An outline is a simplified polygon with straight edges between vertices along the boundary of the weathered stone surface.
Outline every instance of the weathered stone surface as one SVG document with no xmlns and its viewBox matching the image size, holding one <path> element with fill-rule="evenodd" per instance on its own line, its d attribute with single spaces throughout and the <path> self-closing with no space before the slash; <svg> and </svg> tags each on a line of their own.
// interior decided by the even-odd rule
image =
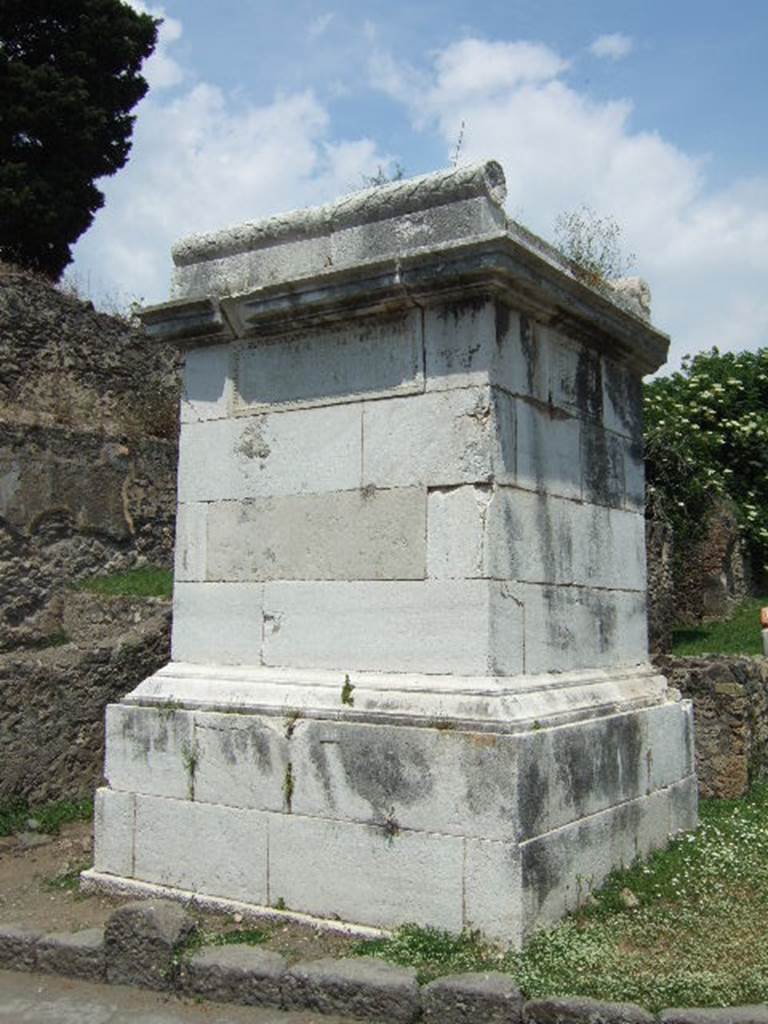
<svg viewBox="0 0 768 1024">
<path fill-rule="evenodd" d="M 16 970 L 33 970 L 36 964 L 36 948 L 42 934 L 39 930 L 21 924 L 9 923 L 0 926 L 0 965 L 5 968 Z"/>
<path fill-rule="evenodd" d="M 282 1006 L 281 982 L 287 966 L 284 958 L 273 952 L 246 945 L 233 945 L 204 947 L 181 966 L 178 986 L 185 995 L 199 996 L 210 1000 L 248 1005 Z"/>
<path fill-rule="evenodd" d="M 195 926 L 191 917 L 176 903 L 155 899 L 124 904 L 110 916 L 104 931 L 104 949 L 107 967 L 106 972 L 107 980 L 112 983 L 137 985 L 158 990 L 170 989 L 173 984 L 173 956 L 179 946 L 194 930 Z"/>
<path fill-rule="evenodd" d="M 311 818 L 293 814 L 273 816 L 270 821 L 270 893 L 273 900 L 282 899 L 286 905 L 322 918 L 339 917 L 377 927 L 391 927 L 412 922 L 458 932 L 463 928 L 461 901 L 452 895 L 461 890 L 463 873 L 463 840 L 456 836 L 445 836 L 399 830 L 397 820 L 369 825 Z M 307 857 L 306 850 L 323 850 L 323 858 Z M 371 898 L 371 880 L 376 878 L 376 899 Z"/>
<path fill-rule="evenodd" d="M 420 997 L 415 969 L 397 967 L 374 958 L 356 958 L 348 960 L 325 959 L 293 966 L 283 978 L 283 1002 L 286 1009 L 305 1009 L 328 1014 L 336 1013 L 366 1019 L 408 1022 L 415 1020 L 420 1010 Z"/>
<path fill-rule="evenodd" d="M 90 980 L 99 981 L 104 979 L 105 975 L 104 933 L 102 928 L 92 928 L 73 933 L 61 932 L 44 935 L 40 940 L 37 947 L 37 968 L 42 971 Z"/>
<path fill-rule="evenodd" d="M 425 575 L 426 496 L 423 489 L 414 487 L 377 491 L 360 490 L 208 504 L 207 517 L 207 578 L 211 580 L 243 581 L 252 580 L 329 580 L 422 579 Z"/>
<path fill-rule="evenodd" d="M 523 669 L 521 602 L 503 584 L 479 579 L 442 581 L 274 582 L 265 584 L 264 607 L 267 620 L 263 649 L 263 664 L 274 666 L 347 669 L 429 672 L 444 672 L 458 675 L 515 674 Z"/>
<path fill-rule="evenodd" d="M 94 805 L 94 866 L 97 871 L 110 873 L 116 875 L 130 876 L 133 872 L 133 835 L 135 811 L 135 794 L 131 792 L 120 792 L 102 787 L 96 791 Z"/>
<path fill-rule="evenodd" d="M 188 891 L 235 899 L 259 905 L 267 904 L 267 816 L 257 811 L 207 804 L 189 800 L 176 800 L 137 795 L 134 840 L 134 877 Z"/>
<path fill-rule="evenodd" d="M 758 1005 L 721 1008 L 675 1008 L 662 1010 L 658 1018 L 661 1024 L 768 1024 L 768 1006 L 762 1004 Z"/>
<path fill-rule="evenodd" d="M 183 423 L 180 436 L 179 465 L 179 501 L 184 502 L 208 501 L 291 495 L 354 489 L 361 484 L 361 439 L 363 402 L 346 406 L 338 405 L 216 420 Z"/>
<path fill-rule="evenodd" d="M 340 326 L 326 327 L 319 326 L 312 331 L 252 344 L 237 353 L 235 405 L 237 411 L 261 412 L 315 405 L 345 403 L 366 398 L 381 398 L 424 391 L 421 317 L 419 312 L 413 311 L 393 317 L 363 318 Z"/>
<path fill-rule="evenodd" d="M 247 582 L 179 582 L 174 589 L 174 612 L 172 636 L 172 659 L 178 661 L 229 664 L 259 664 L 262 659 L 264 599 L 263 584 Z"/>
<path fill-rule="evenodd" d="M 187 798 L 190 788 L 190 776 L 187 763 L 192 754 L 194 743 L 192 714 L 172 706 L 161 709 L 125 706 L 117 704 L 108 706 L 106 713 L 107 750 L 104 773 L 108 784 L 115 790 L 181 798 Z"/>
<path fill-rule="evenodd" d="M 430 1024 L 475 1024 L 481 1020 L 485 1024 L 517 1024 L 522 1018 L 522 998 L 519 990 L 510 976 L 497 972 L 457 974 L 440 978 L 426 985 L 422 990 L 423 1019 Z"/>
<path fill-rule="evenodd" d="M 635 1004 L 605 1002 L 579 997 L 554 998 L 531 1000 L 524 1005 L 524 1019 L 527 1024 L 654 1024 L 654 1016 Z"/>
</svg>

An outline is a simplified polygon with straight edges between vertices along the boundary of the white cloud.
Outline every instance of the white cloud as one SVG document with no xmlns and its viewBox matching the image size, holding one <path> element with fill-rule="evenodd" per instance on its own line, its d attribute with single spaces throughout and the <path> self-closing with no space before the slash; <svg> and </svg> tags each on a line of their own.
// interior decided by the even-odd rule
<svg viewBox="0 0 768 1024">
<path fill-rule="evenodd" d="M 334 142 L 330 135 L 328 113 L 311 91 L 277 97 L 269 103 L 257 104 L 235 99 L 213 85 L 200 81 L 170 95 L 154 88 L 139 106 L 131 159 L 115 177 L 100 181 L 106 204 L 75 248 L 73 274 L 94 296 L 158 302 L 167 298 L 171 267 L 170 250 L 174 240 L 193 232 L 215 229 L 299 206 L 321 202 L 361 186 L 363 176 L 390 162 L 369 138 Z"/>
<path fill-rule="evenodd" d="M 142 72 L 152 89 L 168 88 L 179 84 L 185 79 L 183 68 L 168 54 L 168 48 L 182 36 L 182 23 L 176 19 L 167 16 L 163 8 L 149 5 L 142 0 L 125 0 L 126 3 L 139 13 L 149 14 L 156 18 L 163 19 L 158 32 L 158 39 L 154 52 L 145 63 Z"/>
<path fill-rule="evenodd" d="M 603 34 L 593 41 L 589 48 L 590 52 L 598 58 L 608 58 L 615 61 L 625 57 L 633 50 L 633 44 L 631 38 L 622 33 Z"/>
<path fill-rule="evenodd" d="M 335 16 L 334 12 L 327 12 L 318 16 L 309 23 L 307 30 L 310 37 L 317 37 L 326 32 Z"/>
<path fill-rule="evenodd" d="M 575 90 L 563 76 L 565 61 L 544 46 L 521 50 L 516 45 L 463 40 L 437 54 L 428 73 L 416 71 L 378 53 L 373 70 L 374 82 L 408 106 L 414 125 L 437 129 L 450 156 L 464 121 L 461 162 L 495 156 L 506 169 L 509 208 L 519 220 L 546 237 L 552 236 L 556 215 L 585 203 L 600 213 L 613 215 L 622 227 L 625 249 L 637 254 L 637 270 L 652 285 L 654 322 L 672 334 L 672 364 L 684 354 L 717 344 L 724 350 L 768 344 L 768 301 L 763 284 L 768 277 L 768 178 L 735 184 L 728 190 L 707 189 L 705 161 L 682 151 L 656 133 L 634 131 L 631 125 L 632 105 L 627 99 L 600 103 Z"/>
</svg>

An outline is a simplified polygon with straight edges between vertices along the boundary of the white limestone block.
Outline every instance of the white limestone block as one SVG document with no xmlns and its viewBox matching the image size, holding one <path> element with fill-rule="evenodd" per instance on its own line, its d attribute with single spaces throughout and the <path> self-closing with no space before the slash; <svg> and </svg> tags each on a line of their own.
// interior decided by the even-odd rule
<svg viewBox="0 0 768 1024">
<path fill-rule="evenodd" d="M 643 424 L 643 411 L 642 382 L 640 376 L 628 367 L 622 365 L 608 357 L 604 357 L 602 374 L 603 382 L 603 424 L 605 428 L 635 441 L 642 440 Z"/>
<path fill-rule="evenodd" d="M 671 702 L 654 708 L 606 715 L 590 720 L 553 727 L 545 727 L 519 734 L 519 765 L 517 795 L 520 839 L 526 840 L 602 812 L 613 806 L 638 799 L 675 783 L 693 772 L 692 753 L 685 739 L 686 713 L 680 704 Z"/>
<path fill-rule="evenodd" d="M 430 489 L 428 493 L 427 514 L 427 574 L 432 579 L 466 579 L 488 575 L 487 520 L 490 505 L 495 499 L 495 492 L 488 484 L 474 485 L 470 484 L 456 487 Z"/>
<path fill-rule="evenodd" d="M 483 581 L 449 581 L 297 582 L 265 583 L 264 609 L 272 625 L 264 631 L 264 665 L 302 668 L 333 668 L 343 672 L 353 669 L 463 674 L 512 674 L 522 670 L 522 610 L 515 597 L 508 595 L 499 584 Z"/>
<path fill-rule="evenodd" d="M 516 843 L 467 838 L 465 842 L 464 885 L 464 928 L 481 931 L 489 939 L 518 949 L 522 942 L 524 927 L 521 886 L 521 866 L 520 855 Z"/>
<path fill-rule="evenodd" d="M 438 720 L 431 728 L 301 719 L 296 721 L 289 743 L 293 786 L 292 812 L 316 818 L 331 818 L 363 824 L 381 824 L 394 821 L 403 829 L 454 835 L 515 839 L 518 827 L 513 807 L 517 785 L 517 752 L 520 743 L 517 736 L 443 728 Z"/>
<path fill-rule="evenodd" d="M 174 586 L 172 641 L 172 660 L 177 661 L 229 664 L 259 664 L 261 660 L 263 621 L 263 585 L 256 583 L 230 582 L 180 582 Z"/>
<path fill-rule="evenodd" d="M 330 265 L 332 259 L 330 237 L 322 235 L 296 240 L 285 240 L 279 245 L 260 250 L 235 251 L 217 257 L 183 265 L 175 264 L 172 277 L 171 294 L 173 298 L 228 296 L 236 296 L 254 289 L 294 277 L 302 277 Z M 242 333 L 249 325 L 247 308 L 237 317 L 238 304 L 232 303 L 234 310 L 227 308 L 228 317 Z M 227 299 L 221 304 L 230 307 Z"/>
<path fill-rule="evenodd" d="M 361 485 L 361 457 L 362 405 L 356 404 L 286 411 L 268 415 L 246 416 L 225 420 L 183 424 L 180 437 L 179 470 L 179 502 L 209 501 L 354 489 Z"/>
<path fill-rule="evenodd" d="M 174 555 L 174 582 L 203 581 L 206 577 L 207 543 L 207 515 L 209 504 L 204 502 L 178 503 L 176 510 L 176 529 Z"/>
<path fill-rule="evenodd" d="M 426 495 L 423 487 L 386 490 L 363 490 L 214 503 L 208 505 L 208 579 L 226 580 L 303 579 L 422 579 L 426 571 L 425 535 L 426 525 Z"/>
<path fill-rule="evenodd" d="M 495 303 L 491 300 L 482 298 L 427 307 L 424 312 L 424 341 L 427 391 L 456 388 L 480 387 L 497 382 L 494 378 L 497 355 L 496 316 Z"/>
<path fill-rule="evenodd" d="M 474 236 L 504 231 L 506 222 L 503 210 L 484 196 L 463 199 L 420 210 L 413 210 L 405 214 L 337 228 L 331 236 L 332 246 L 332 265 L 336 268 L 353 265 L 371 260 L 399 256 L 457 240 L 465 241 Z"/>
<path fill-rule="evenodd" d="M 643 452 L 642 441 L 630 441 L 626 440 L 622 442 L 623 452 L 624 484 L 624 500 L 627 508 L 642 514 L 645 508 L 645 464 Z"/>
<path fill-rule="evenodd" d="M 133 871 L 133 841 L 135 802 L 134 793 L 116 791 L 103 787 L 96 790 L 94 805 L 94 867 L 96 871 L 127 877 L 131 876 Z"/>
<path fill-rule="evenodd" d="M 556 407 L 564 409 L 580 419 L 598 424 L 602 421 L 603 403 L 603 386 L 601 357 L 599 352 L 556 331 L 549 329 L 549 391 L 548 400 Z"/>
<path fill-rule="evenodd" d="M 258 811 L 139 795 L 136 800 L 135 860 L 134 878 L 144 881 L 260 905 L 267 903 L 268 816 Z"/>
<path fill-rule="evenodd" d="M 546 406 L 519 399 L 515 402 L 517 430 L 516 472 L 497 475 L 500 483 L 516 483 L 521 487 L 578 499 L 582 498 L 581 443 L 582 424 L 579 419 Z"/>
<path fill-rule="evenodd" d="M 495 490 L 488 511 L 486 525 L 486 573 L 495 578 L 535 582 L 551 581 L 558 584 L 574 583 L 575 546 L 574 537 L 578 517 L 584 514 L 582 505 L 538 492 L 525 491 L 519 488 L 500 487 Z"/>
<path fill-rule="evenodd" d="M 285 783 L 288 760 L 288 743 L 283 719 L 233 713 L 195 712 L 195 732 L 197 759 L 195 778 L 195 801 L 261 810 L 282 811 L 286 800 Z"/>
<path fill-rule="evenodd" d="M 363 483 L 379 487 L 399 487 L 420 484 L 440 486 L 489 480 L 493 472 L 496 440 L 492 399 L 487 387 L 433 392 L 418 396 L 365 403 L 363 429 Z"/>
<path fill-rule="evenodd" d="M 238 349 L 237 359 L 235 408 L 239 411 L 260 412 L 276 411 L 283 407 L 292 408 L 353 402 L 368 398 L 417 393 L 424 390 L 421 313 L 417 309 L 389 317 L 359 318 L 351 322 L 327 327 L 320 325 L 289 336 L 264 339 Z"/>
<path fill-rule="evenodd" d="M 647 661 L 647 632 L 644 593 L 618 592 L 571 586 L 551 586 L 519 583 L 509 585 L 525 610 L 525 672 L 530 673 L 566 671 L 581 668 L 630 666 Z"/>
<path fill-rule="evenodd" d="M 581 434 L 582 495 L 585 502 L 622 508 L 625 504 L 626 483 L 625 478 L 625 454 L 628 444 L 626 440 L 617 435 L 605 430 L 599 425 L 584 423 L 582 427 Z"/>
<path fill-rule="evenodd" d="M 182 423 L 224 418 L 230 415 L 232 400 L 232 349 L 228 344 L 213 347 L 192 349 L 186 352 L 185 356 L 183 376 L 183 388 L 180 406 L 180 417 Z"/>
<path fill-rule="evenodd" d="M 691 703 L 687 701 L 668 702 L 658 707 L 648 709 L 643 716 L 649 753 L 647 761 L 648 788 L 652 790 L 670 786 L 692 775 L 695 769 L 693 740 L 694 736 L 694 723 Z"/>
<path fill-rule="evenodd" d="M 579 820 L 521 844 L 523 910 L 527 934 L 541 927 L 554 923 L 585 900 L 588 894 L 600 884 L 617 865 L 629 865 L 652 850 L 664 846 L 669 836 L 670 810 L 675 797 L 673 786 Z"/>
<path fill-rule="evenodd" d="M 579 585 L 611 589 L 645 591 L 646 585 L 645 521 L 642 515 L 634 512 L 588 504 L 574 507 L 572 540 L 573 560 L 573 582 Z"/>
<path fill-rule="evenodd" d="M 388 928 L 411 922 L 459 932 L 463 926 L 462 903 L 463 840 L 458 837 L 397 830 L 394 823 L 388 828 L 317 819 L 291 814 L 271 816 L 270 823 L 269 891 L 272 904 L 280 900 L 290 909 L 327 918 L 334 918 Z"/>
<path fill-rule="evenodd" d="M 187 799 L 192 795 L 194 779 L 190 767 L 195 747 L 193 717 L 191 713 L 174 707 L 154 708 L 118 704 L 108 706 L 106 713 L 106 744 L 105 777 L 111 789 Z"/>
</svg>

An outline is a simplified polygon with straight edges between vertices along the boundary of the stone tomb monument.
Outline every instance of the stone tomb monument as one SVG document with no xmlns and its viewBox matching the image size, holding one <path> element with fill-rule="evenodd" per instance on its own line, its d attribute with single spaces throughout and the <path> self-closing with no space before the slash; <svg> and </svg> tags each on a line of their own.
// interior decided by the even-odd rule
<svg viewBox="0 0 768 1024">
<path fill-rule="evenodd" d="M 561 916 L 617 865 L 626 864 L 697 821 L 690 708 L 647 663 L 640 378 L 663 363 L 668 343 L 629 294 L 591 289 L 554 251 L 505 217 L 503 171 L 488 162 L 353 194 L 331 205 L 185 240 L 174 249 L 173 301 L 144 312 L 150 337 L 187 348 L 180 452 L 172 662 L 107 711 L 106 787 L 97 792 L 96 867 L 84 876 L 91 886 L 188 894 L 386 928 L 410 921 L 456 931 L 468 926 L 509 944 Z"/>
</svg>

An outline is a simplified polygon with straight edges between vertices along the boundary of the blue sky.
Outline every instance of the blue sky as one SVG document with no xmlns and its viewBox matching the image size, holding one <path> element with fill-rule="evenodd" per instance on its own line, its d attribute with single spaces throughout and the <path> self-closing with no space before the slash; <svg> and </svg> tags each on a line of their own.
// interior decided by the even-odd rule
<svg viewBox="0 0 768 1024">
<path fill-rule="evenodd" d="M 138 109 L 133 154 L 126 168 L 102 184 L 108 201 L 76 248 L 72 277 L 99 302 L 162 301 L 168 294 L 171 243 L 180 236 L 326 200 L 360 186 L 364 176 L 398 162 L 410 176 L 449 165 L 463 123 L 462 162 L 490 156 L 500 159 L 507 174 L 509 213 L 551 240 L 557 215 L 585 203 L 622 225 L 624 246 L 637 257 L 634 271 L 650 280 L 655 323 L 672 334 L 671 368 L 683 354 L 716 344 L 727 350 L 768 345 L 768 61 L 768 4 L 764 2 L 549 0 L 480 0 L 476 3 L 337 2 L 210 0 L 129 0 L 133 6 L 165 17 L 159 48 L 145 68 L 152 89 Z"/>
</svg>

